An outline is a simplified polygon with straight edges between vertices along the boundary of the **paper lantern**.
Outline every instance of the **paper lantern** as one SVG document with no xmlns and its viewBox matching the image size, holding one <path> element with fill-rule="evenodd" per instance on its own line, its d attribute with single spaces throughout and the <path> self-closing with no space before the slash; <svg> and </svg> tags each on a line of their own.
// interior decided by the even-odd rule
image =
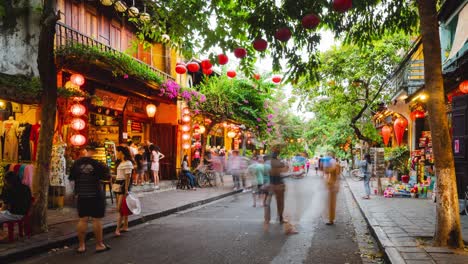
<svg viewBox="0 0 468 264">
<path fill-rule="evenodd" d="M 182 131 L 185 132 L 191 131 L 190 130 L 190 126 L 186 125 L 183 125 L 182 127 Z"/>
<path fill-rule="evenodd" d="M 182 139 L 185 140 L 189 140 L 190 138 L 190 134 L 186 133 L 182 134 Z"/>
<path fill-rule="evenodd" d="M 199 133 L 201 133 L 201 134 L 205 133 L 206 129 L 205 126 L 200 126 L 199 129 Z"/>
<path fill-rule="evenodd" d="M 317 15 L 313 14 L 309 14 L 305 16 L 304 16 L 301 21 L 303 27 L 307 29 L 313 29 L 317 27 L 320 22 L 320 18 Z"/>
<path fill-rule="evenodd" d="M 195 133 L 194 132 L 193 137 L 195 140 L 200 140 L 201 136 L 199 133 Z"/>
<path fill-rule="evenodd" d="M 191 118 L 190 115 L 183 115 L 182 117 L 182 121 L 188 123 L 186 122 L 190 122 Z"/>
<path fill-rule="evenodd" d="M 382 127 L 381 132 L 383 140 L 385 146 L 387 146 L 391 135 L 392 129 L 388 126 L 386 125 Z"/>
<path fill-rule="evenodd" d="M 70 79 L 71 83 L 76 85 L 78 86 L 82 86 L 85 82 L 85 77 L 84 79 L 83 75 L 79 74 L 75 74 L 71 75 Z"/>
<path fill-rule="evenodd" d="M 190 144 L 189 143 L 185 143 L 182 145 L 183 149 L 188 150 L 186 149 L 190 149 Z"/>
<path fill-rule="evenodd" d="M 188 71 L 194 73 L 194 72 L 198 72 L 200 68 L 200 65 L 198 63 L 194 62 L 191 62 L 187 64 L 187 67 Z"/>
<path fill-rule="evenodd" d="M 122 2 L 124 1 L 119 0 L 115 2 L 114 5 L 115 10 L 122 13 L 126 11 L 127 9 L 127 7 L 125 3 Z"/>
<path fill-rule="evenodd" d="M 343 13 L 352 8 L 352 0 L 334 0 L 333 3 L 333 8 L 335 11 Z"/>
<path fill-rule="evenodd" d="M 416 111 L 415 116 L 416 119 L 423 118 L 425 117 L 425 112 L 420 110 L 418 111 Z"/>
<path fill-rule="evenodd" d="M 188 107 L 184 107 L 186 108 L 183 108 L 182 112 L 185 116 L 186 115 L 190 114 L 190 109 Z"/>
<path fill-rule="evenodd" d="M 200 152 L 199 151 L 195 151 L 194 156 L 194 158 L 197 158 L 195 159 L 200 158 Z"/>
<path fill-rule="evenodd" d="M 468 80 L 464 80 L 464 81 L 460 83 L 459 88 L 462 93 L 467 94 L 468 92 Z"/>
<path fill-rule="evenodd" d="M 187 69 L 185 65 L 181 64 L 180 64 L 176 66 L 175 70 L 177 74 L 185 74 L 187 71 Z"/>
<path fill-rule="evenodd" d="M 224 65 L 228 63 L 229 60 L 227 55 L 223 54 L 219 54 L 218 57 L 218 62 L 220 65 Z"/>
<path fill-rule="evenodd" d="M 281 28 L 276 31 L 274 35 L 277 40 L 284 42 L 288 41 L 291 38 L 292 34 L 290 30 L 291 29 L 284 27 L 286 28 Z"/>
<path fill-rule="evenodd" d="M 404 133 L 405 133 L 405 130 L 408 124 L 408 122 L 405 118 L 401 117 L 399 117 L 395 120 L 394 124 L 394 128 L 396 140 L 398 145 L 401 145 Z"/>
<path fill-rule="evenodd" d="M 71 127 L 75 130 L 79 131 L 84 129 L 86 126 L 86 124 L 84 120 L 83 119 L 76 117 L 78 118 L 73 118 L 70 122 Z"/>
<path fill-rule="evenodd" d="M 229 131 L 227 134 L 228 137 L 230 138 L 234 138 L 236 136 L 236 132 L 232 131 Z"/>
<path fill-rule="evenodd" d="M 209 69 L 202 69 L 203 74 L 206 75 L 211 75 L 213 73 L 213 69 L 211 68 L 207 68 Z"/>
<path fill-rule="evenodd" d="M 149 103 L 146 107 L 146 111 L 147 115 L 149 118 L 153 118 L 155 116 L 157 109 L 156 105 Z"/>
<path fill-rule="evenodd" d="M 74 134 L 76 135 L 72 135 L 70 139 L 71 144 L 75 146 L 81 146 L 85 144 L 86 143 L 86 139 L 83 135 L 79 134 Z"/>
<path fill-rule="evenodd" d="M 142 22 L 149 22 L 151 20 L 151 16 L 148 13 L 144 12 L 142 14 L 141 12 L 139 17 Z"/>
<path fill-rule="evenodd" d="M 76 103 L 77 104 L 73 104 L 70 109 L 72 115 L 77 117 L 80 116 L 84 115 L 86 112 L 86 108 L 82 104 Z"/>
<path fill-rule="evenodd" d="M 137 7 L 133 6 L 128 9 L 128 13 L 130 17 L 137 17 L 139 13 L 139 11 Z"/>
<path fill-rule="evenodd" d="M 201 61 L 201 65 L 202 69 L 208 69 L 212 68 L 212 65 L 210 60 L 208 59 L 203 60 Z"/>
<path fill-rule="evenodd" d="M 234 70 L 231 70 L 227 71 L 227 76 L 231 78 L 237 77 L 236 76 L 236 72 Z"/>
<path fill-rule="evenodd" d="M 194 130 L 197 130 L 201 127 L 197 124 L 195 124 L 193 127 Z"/>
<path fill-rule="evenodd" d="M 260 38 L 258 39 L 257 39 L 253 41 L 253 45 L 254 49 L 258 51 L 262 51 L 266 50 L 268 46 L 268 42 L 265 40 Z"/>
<path fill-rule="evenodd" d="M 113 4 L 113 0 L 100 0 L 101 4 L 105 6 L 111 6 Z"/>
<path fill-rule="evenodd" d="M 276 84 L 280 83 L 282 79 L 280 76 L 274 76 L 272 79 L 272 81 Z"/>
<path fill-rule="evenodd" d="M 260 74 L 256 73 L 253 75 L 253 77 L 254 79 L 259 80 L 261 78 Z"/>
<path fill-rule="evenodd" d="M 246 57 L 247 53 L 246 49 L 241 47 L 239 47 L 234 50 L 234 55 L 238 58 L 242 59 L 242 58 Z"/>
<path fill-rule="evenodd" d="M 194 148 L 200 149 L 201 147 L 201 142 L 200 141 L 196 141 L 194 145 L 196 147 Z"/>
</svg>

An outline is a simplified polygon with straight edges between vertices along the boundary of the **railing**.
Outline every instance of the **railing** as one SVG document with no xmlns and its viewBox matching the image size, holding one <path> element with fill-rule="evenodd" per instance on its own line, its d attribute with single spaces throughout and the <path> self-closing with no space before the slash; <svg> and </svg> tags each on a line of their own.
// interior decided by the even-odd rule
<svg viewBox="0 0 468 264">
<path fill-rule="evenodd" d="M 71 28 L 63 23 L 57 22 L 56 29 L 56 41 L 55 39 L 56 48 L 72 44 L 79 44 L 92 47 L 96 47 L 100 50 L 104 52 L 109 52 L 123 54 L 130 57 L 137 62 L 150 70 L 154 72 L 162 77 L 164 81 L 169 80 L 174 80 L 174 78 L 168 74 L 160 70 L 153 67 L 138 59 L 117 50 L 108 45 L 98 41 L 93 38 L 82 33 L 76 30 Z"/>
</svg>

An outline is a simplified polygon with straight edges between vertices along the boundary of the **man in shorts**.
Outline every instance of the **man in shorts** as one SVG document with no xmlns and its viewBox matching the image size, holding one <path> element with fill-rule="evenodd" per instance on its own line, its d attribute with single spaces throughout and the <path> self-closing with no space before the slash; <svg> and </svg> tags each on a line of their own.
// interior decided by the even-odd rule
<svg viewBox="0 0 468 264">
<path fill-rule="evenodd" d="M 96 149 L 90 146 L 82 151 L 82 157 L 75 161 L 71 169 L 69 179 L 75 182 L 75 186 L 74 190 L 77 198 L 77 208 L 79 217 L 79 221 L 77 226 L 77 230 L 79 242 L 77 253 L 83 253 L 86 251 L 85 244 L 85 240 L 89 217 L 93 219 L 93 228 L 96 241 L 96 253 L 107 251 L 111 248 L 103 242 L 103 229 L 101 219 L 104 217 L 106 204 L 105 193 L 99 180 L 108 180 L 110 177 L 110 173 L 108 167 L 102 163 L 92 158 L 91 158 Z"/>
</svg>

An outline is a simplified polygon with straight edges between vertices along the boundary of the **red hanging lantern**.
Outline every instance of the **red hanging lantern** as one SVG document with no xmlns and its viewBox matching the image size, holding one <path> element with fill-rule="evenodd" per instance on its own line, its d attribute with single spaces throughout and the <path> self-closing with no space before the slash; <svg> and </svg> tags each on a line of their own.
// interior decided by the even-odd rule
<svg viewBox="0 0 468 264">
<path fill-rule="evenodd" d="M 78 131 L 83 130 L 86 126 L 86 124 L 84 120 L 80 118 L 76 117 L 78 118 L 73 118 L 70 122 L 71 128 Z"/>
<path fill-rule="evenodd" d="M 242 58 L 246 57 L 247 53 L 246 49 L 241 47 L 239 47 L 234 50 L 234 55 L 238 58 L 242 59 Z"/>
<path fill-rule="evenodd" d="M 254 79 L 259 80 L 261 78 L 260 74 L 256 73 L 253 75 L 253 77 Z"/>
<path fill-rule="evenodd" d="M 268 46 L 268 42 L 265 40 L 260 38 L 258 39 L 257 39 L 253 41 L 253 45 L 254 49 L 258 51 L 262 51 L 266 50 Z"/>
<path fill-rule="evenodd" d="M 201 147 L 201 142 L 200 141 L 196 141 L 195 144 L 195 148 L 200 149 Z"/>
<path fill-rule="evenodd" d="M 204 69 L 206 68 L 202 69 L 203 74 L 207 75 L 211 75 L 213 73 L 213 69 L 212 68 Z"/>
<path fill-rule="evenodd" d="M 228 63 L 229 60 L 227 55 L 223 54 L 219 54 L 218 57 L 218 62 L 220 65 L 224 65 Z"/>
<path fill-rule="evenodd" d="M 237 77 L 236 76 L 236 72 L 234 70 L 231 70 L 227 71 L 227 76 L 231 78 Z"/>
<path fill-rule="evenodd" d="M 193 133 L 193 138 L 196 140 L 200 140 L 201 136 L 199 133 L 195 133 L 194 135 Z"/>
<path fill-rule="evenodd" d="M 200 152 L 199 151 L 195 151 L 194 156 L 195 160 L 196 159 L 200 158 Z"/>
<path fill-rule="evenodd" d="M 201 65 L 202 69 L 208 69 L 212 68 L 212 65 L 210 60 L 208 59 L 203 60 L 201 61 Z"/>
<path fill-rule="evenodd" d="M 188 71 L 193 72 L 191 73 L 198 72 L 200 68 L 200 65 L 196 62 L 191 62 L 187 64 L 187 67 Z"/>
<path fill-rule="evenodd" d="M 74 134 L 76 135 L 72 135 L 70 139 L 71 144 L 75 146 L 81 146 L 85 144 L 86 143 L 86 139 L 85 136 L 84 136 L 80 134 Z"/>
<path fill-rule="evenodd" d="M 334 0 L 333 3 L 333 8 L 335 11 L 343 13 L 352 8 L 352 0 Z"/>
<path fill-rule="evenodd" d="M 459 88 L 462 93 L 467 94 L 468 92 L 468 80 L 464 80 L 464 81 L 460 83 Z"/>
<path fill-rule="evenodd" d="M 405 133 L 405 130 L 408 124 L 408 122 L 405 118 L 401 117 L 399 117 L 395 120 L 394 124 L 394 128 L 396 140 L 398 145 L 401 145 L 404 133 Z"/>
<path fill-rule="evenodd" d="M 188 71 L 187 70 L 186 66 L 182 64 L 178 64 L 175 69 L 176 73 L 179 74 L 184 74 Z"/>
<path fill-rule="evenodd" d="M 307 29 L 313 29 L 317 27 L 320 22 L 320 18 L 317 15 L 313 14 L 308 14 L 302 18 L 302 26 Z"/>
<path fill-rule="evenodd" d="M 392 130 L 392 128 L 386 125 L 382 127 L 381 132 L 384 144 L 386 146 L 388 145 L 389 139 L 391 135 Z"/>
<path fill-rule="evenodd" d="M 425 116 L 425 112 L 420 110 L 418 110 L 417 112 L 416 110 L 415 117 L 417 119 L 426 117 Z"/>
<path fill-rule="evenodd" d="M 74 84 L 78 86 L 82 86 L 85 82 L 85 77 L 84 79 L 83 75 L 79 74 L 72 74 L 70 78 L 70 81 Z"/>
<path fill-rule="evenodd" d="M 197 130 L 201 127 L 197 124 L 195 124 L 193 127 L 194 130 Z"/>
<path fill-rule="evenodd" d="M 410 118 L 413 122 L 416 118 L 416 111 L 412 111 L 410 114 Z"/>
<path fill-rule="evenodd" d="M 291 38 L 292 34 L 289 28 L 284 27 L 277 30 L 274 35 L 277 40 L 284 42 L 288 41 Z"/>
<path fill-rule="evenodd" d="M 84 115 L 86 112 L 86 108 L 82 104 L 76 103 L 71 106 L 70 109 L 72 115 L 77 117 L 80 116 Z"/>
<path fill-rule="evenodd" d="M 280 76 L 274 76 L 272 79 L 272 81 L 276 84 L 280 83 L 282 79 Z"/>
<path fill-rule="evenodd" d="M 189 140 L 190 138 L 190 134 L 186 133 L 182 134 L 182 139 L 185 140 Z"/>
</svg>

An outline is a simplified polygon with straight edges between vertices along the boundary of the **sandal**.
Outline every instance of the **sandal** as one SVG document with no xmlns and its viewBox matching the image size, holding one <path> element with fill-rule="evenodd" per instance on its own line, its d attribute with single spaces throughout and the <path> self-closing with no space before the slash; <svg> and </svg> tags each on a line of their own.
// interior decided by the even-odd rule
<svg viewBox="0 0 468 264">
<path fill-rule="evenodd" d="M 86 249 L 82 250 L 77 249 L 76 252 L 78 254 L 84 254 L 86 251 Z"/>
<path fill-rule="evenodd" d="M 104 244 L 105 248 L 103 249 L 97 250 L 94 252 L 98 253 L 101 253 L 107 251 L 108 251 L 112 248 L 107 244 Z"/>
</svg>

